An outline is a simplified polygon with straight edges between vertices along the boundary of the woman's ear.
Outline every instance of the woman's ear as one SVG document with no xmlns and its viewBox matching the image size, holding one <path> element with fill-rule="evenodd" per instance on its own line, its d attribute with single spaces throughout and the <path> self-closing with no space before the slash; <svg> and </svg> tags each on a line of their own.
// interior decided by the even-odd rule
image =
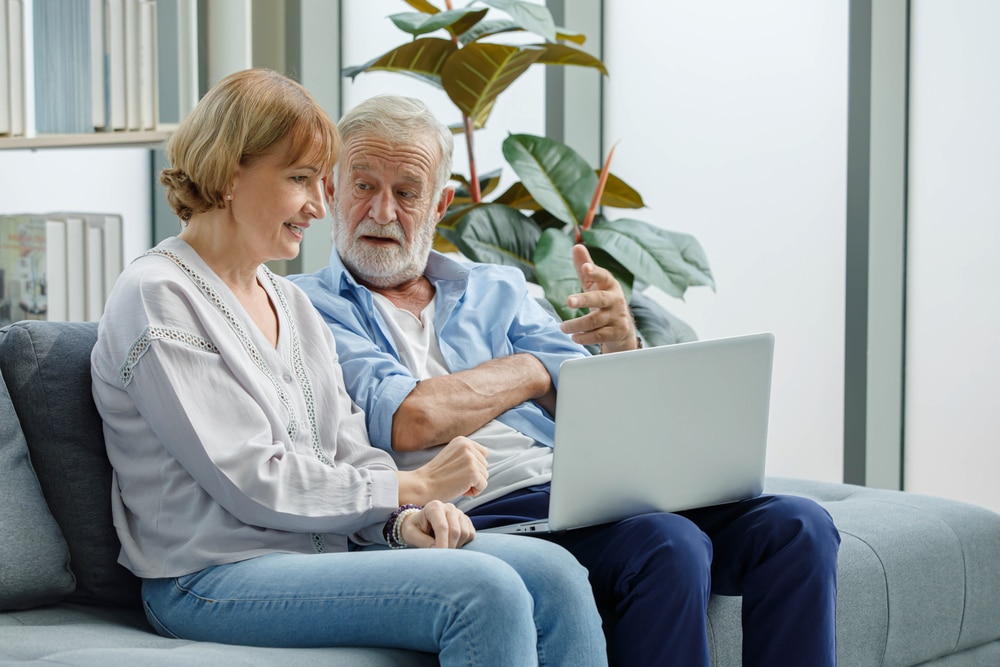
<svg viewBox="0 0 1000 667">
<path fill-rule="evenodd" d="M 326 202 L 329 207 L 333 207 L 334 193 L 334 175 L 331 173 L 324 177 L 323 179 Z"/>
</svg>

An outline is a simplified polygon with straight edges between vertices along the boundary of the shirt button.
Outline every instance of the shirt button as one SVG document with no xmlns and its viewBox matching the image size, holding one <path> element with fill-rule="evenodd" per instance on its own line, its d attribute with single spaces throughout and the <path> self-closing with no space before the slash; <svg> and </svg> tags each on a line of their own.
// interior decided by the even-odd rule
<svg viewBox="0 0 1000 667">
<path fill-rule="evenodd" d="M 283 375 L 283 380 L 287 383 L 291 383 L 292 381 L 292 376 L 287 373 Z"/>
</svg>

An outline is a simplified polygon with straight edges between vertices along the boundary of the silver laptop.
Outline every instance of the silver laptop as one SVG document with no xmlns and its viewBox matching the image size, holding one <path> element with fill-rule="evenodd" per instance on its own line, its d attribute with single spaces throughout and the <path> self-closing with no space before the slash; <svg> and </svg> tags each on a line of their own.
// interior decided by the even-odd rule
<svg viewBox="0 0 1000 667">
<path fill-rule="evenodd" d="M 742 500 L 761 494 L 763 487 L 774 339 L 773 334 L 763 333 L 721 339 L 698 341 L 565 361 L 560 368 L 549 519 L 487 529 L 481 532 L 534 533 L 572 529 L 614 521 L 652 511 L 672 512 Z"/>
</svg>

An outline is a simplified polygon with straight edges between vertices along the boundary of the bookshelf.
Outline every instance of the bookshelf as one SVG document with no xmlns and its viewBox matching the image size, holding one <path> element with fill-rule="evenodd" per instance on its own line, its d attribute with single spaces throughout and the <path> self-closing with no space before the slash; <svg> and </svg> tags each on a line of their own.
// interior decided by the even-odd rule
<svg viewBox="0 0 1000 667">
<path fill-rule="evenodd" d="M 153 146 L 161 144 L 184 115 L 194 106 L 199 95 L 198 22 L 199 0 L 0 0 L 0 24 L 4 45 L 0 53 L 0 150 L 35 149 L 89 146 Z"/>
<path fill-rule="evenodd" d="M 0 137 L 0 150 L 62 148 L 114 146 L 146 146 L 150 148 L 155 148 L 164 142 L 170 135 L 172 128 L 164 128 L 158 130 L 98 133 L 56 134 L 38 135 L 34 137 Z"/>
<path fill-rule="evenodd" d="M 0 107 L 0 169 L 4 183 L 0 214 L 59 209 L 116 211 L 124 214 L 126 260 L 179 229 L 177 219 L 165 204 L 157 176 L 164 164 L 163 147 L 175 127 L 212 83 L 233 71 L 252 66 L 268 67 L 289 74 L 304 84 L 335 119 L 340 115 L 340 85 L 339 20 L 342 0 L 155 0 L 158 117 L 153 128 L 49 133 L 35 132 L 33 136 L 13 136 L 2 124 L 11 117 Z M 289 272 L 312 271 L 326 264 L 331 246 L 328 230 L 318 224 L 310 241 L 303 245 L 303 254 L 286 268 Z M 65 0 L 0 0 L 0 30 L 8 30 L 7 19 L 12 4 L 22 11 L 26 4 L 35 10 L 47 3 L 61 3 Z M 0 106 L 10 103 L 10 62 L 2 57 L 8 50 L 0 48 Z M 83 0 L 92 10 L 125 3 L 131 0 Z M 92 68 L 74 69 L 81 79 L 91 76 Z"/>
</svg>

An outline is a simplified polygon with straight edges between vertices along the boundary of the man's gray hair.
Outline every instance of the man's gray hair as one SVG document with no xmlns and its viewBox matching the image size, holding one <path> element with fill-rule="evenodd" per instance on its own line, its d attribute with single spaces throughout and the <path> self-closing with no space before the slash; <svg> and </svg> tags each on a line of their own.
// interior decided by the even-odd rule
<svg viewBox="0 0 1000 667">
<path fill-rule="evenodd" d="M 337 125 L 344 146 L 357 134 L 372 134 L 396 144 L 412 141 L 418 137 L 430 135 L 436 139 L 441 151 L 441 159 L 436 173 L 435 196 L 439 195 L 450 179 L 451 174 L 454 143 L 451 130 L 439 121 L 422 101 L 416 98 L 393 95 L 380 95 L 368 99 L 354 107 L 343 116 Z"/>
</svg>

